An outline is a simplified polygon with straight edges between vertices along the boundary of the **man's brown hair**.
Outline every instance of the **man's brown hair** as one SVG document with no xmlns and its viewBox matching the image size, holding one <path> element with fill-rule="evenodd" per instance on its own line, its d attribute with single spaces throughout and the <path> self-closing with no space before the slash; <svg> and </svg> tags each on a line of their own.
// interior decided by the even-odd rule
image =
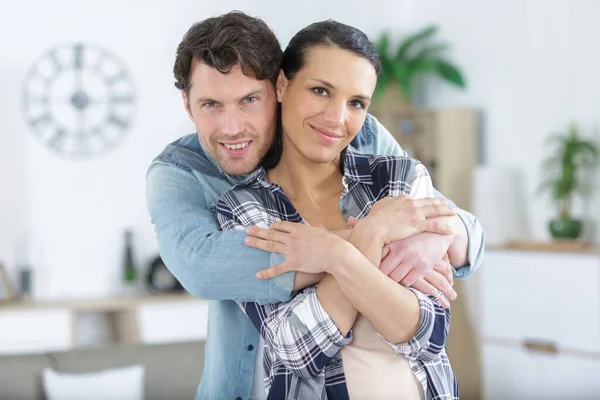
<svg viewBox="0 0 600 400">
<path fill-rule="evenodd" d="M 275 35 L 264 21 L 239 11 L 233 11 L 223 15 L 206 19 L 193 25 L 184 36 L 177 49 L 176 58 L 174 66 L 175 86 L 189 96 L 191 64 L 194 58 L 219 71 L 224 74 L 228 74 L 235 65 L 240 64 L 243 73 L 259 80 L 269 79 L 275 84 L 283 54 L 279 43 Z"/>
</svg>

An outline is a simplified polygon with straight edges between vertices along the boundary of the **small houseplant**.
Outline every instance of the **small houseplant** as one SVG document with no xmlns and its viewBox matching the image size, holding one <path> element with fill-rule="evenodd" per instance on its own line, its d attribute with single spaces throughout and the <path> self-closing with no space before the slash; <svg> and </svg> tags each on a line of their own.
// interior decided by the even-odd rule
<svg viewBox="0 0 600 400">
<path fill-rule="evenodd" d="M 590 188 L 587 183 L 586 174 L 598 163 L 598 148 L 595 142 L 581 137 L 577 125 L 572 123 L 566 133 L 558 134 L 549 138 L 549 144 L 554 145 L 554 153 L 545 160 L 543 166 L 546 177 L 539 190 L 550 192 L 551 197 L 557 208 L 557 217 L 549 221 L 549 231 L 554 239 L 576 239 L 581 235 L 582 227 L 582 221 L 572 217 L 572 201 L 576 194 L 585 196 L 590 194 Z"/>
<path fill-rule="evenodd" d="M 436 75 L 447 82 L 461 88 L 466 86 L 465 80 L 461 71 L 443 56 L 443 52 L 448 48 L 447 44 L 432 41 L 433 36 L 437 33 L 437 26 L 429 26 L 404 38 L 394 49 L 390 44 L 390 38 L 389 33 L 384 33 L 376 43 L 376 48 L 381 60 L 381 72 L 374 96 L 376 102 L 390 88 L 399 91 L 402 102 L 410 104 L 411 99 L 414 89 L 415 77 L 420 74 L 431 74 Z"/>
</svg>

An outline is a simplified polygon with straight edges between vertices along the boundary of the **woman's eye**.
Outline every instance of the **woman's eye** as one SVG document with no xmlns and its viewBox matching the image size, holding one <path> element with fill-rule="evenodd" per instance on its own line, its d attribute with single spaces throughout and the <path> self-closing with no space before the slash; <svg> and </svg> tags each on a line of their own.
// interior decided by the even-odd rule
<svg viewBox="0 0 600 400">
<path fill-rule="evenodd" d="M 357 100 L 352 100 L 350 103 L 352 107 L 359 109 L 363 109 L 365 108 L 365 104 L 361 101 Z"/>
<path fill-rule="evenodd" d="M 320 87 L 316 87 L 312 89 L 312 91 L 319 95 L 324 96 L 328 94 L 327 90 L 324 88 Z"/>
</svg>

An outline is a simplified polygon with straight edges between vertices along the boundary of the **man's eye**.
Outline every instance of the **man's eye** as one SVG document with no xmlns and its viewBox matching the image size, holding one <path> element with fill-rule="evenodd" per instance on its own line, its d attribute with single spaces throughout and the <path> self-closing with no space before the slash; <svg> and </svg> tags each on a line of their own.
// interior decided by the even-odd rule
<svg viewBox="0 0 600 400">
<path fill-rule="evenodd" d="M 250 97 L 246 97 L 245 101 L 247 102 L 245 103 L 253 103 L 257 101 L 257 97 L 253 96 L 248 96 Z"/>
<path fill-rule="evenodd" d="M 312 91 L 317 94 L 322 96 L 326 96 L 328 93 L 327 89 L 326 89 L 322 87 L 314 87 L 316 88 L 312 88 Z"/>
<path fill-rule="evenodd" d="M 212 108 L 217 106 L 217 103 L 213 101 L 211 101 L 204 103 L 203 106 L 208 108 Z"/>
</svg>

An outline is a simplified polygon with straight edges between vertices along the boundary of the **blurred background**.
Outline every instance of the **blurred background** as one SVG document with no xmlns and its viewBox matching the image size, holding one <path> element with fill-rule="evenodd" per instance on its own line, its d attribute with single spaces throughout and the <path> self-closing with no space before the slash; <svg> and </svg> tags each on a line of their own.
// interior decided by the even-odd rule
<svg viewBox="0 0 600 400">
<path fill-rule="evenodd" d="M 150 162 L 170 142 L 195 130 L 186 115 L 172 75 L 175 48 L 192 23 L 236 8 L 265 20 L 285 46 L 294 33 L 313 21 L 331 18 L 360 28 L 375 42 L 386 61 L 387 74 L 372 110 L 406 150 L 429 166 L 437 189 L 479 217 L 487 234 L 487 251 L 481 270 L 457 285 L 460 296 L 454 303 L 449 354 L 465 399 L 588 399 L 600 392 L 600 264 L 596 226 L 600 220 L 597 151 L 600 123 L 600 0 L 514 0 L 487 2 L 472 0 L 408 0 L 275 2 L 271 1 L 73 1 L 0 0 L 0 261 L 0 398 L 41 398 L 51 382 L 41 373 L 49 367 L 64 374 L 89 373 L 139 364 L 146 369 L 142 384 L 147 399 L 175 393 L 190 399 L 202 373 L 202 341 L 206 335 L 206 303 L 182 293 L 160 264 L 155 236 L 145 205 L 145 172 Z M 62 128 L 82 131 L 81 138 L 65 139 Z"/>
</svg>

